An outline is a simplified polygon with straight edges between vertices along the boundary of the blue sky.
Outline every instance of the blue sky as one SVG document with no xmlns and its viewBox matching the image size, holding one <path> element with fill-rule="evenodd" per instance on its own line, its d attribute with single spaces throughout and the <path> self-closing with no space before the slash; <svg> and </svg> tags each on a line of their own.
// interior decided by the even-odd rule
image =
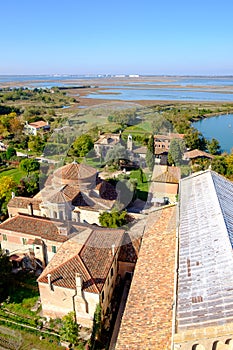
<svg viewBox="0 0 233 350">
<path fill-rule="evenodd" d="M 233 74 L 233 2 L 229 0 L 218 1 L 214 0 L 176 1 L 145 0 L 141 1 L 123 0 L 114 1 L 110 0 L 65 0 L 61 1 L 49 0 L 32 1 L 26 0 L 2 1 L 0 9 L 1 15 L 1 39 L 0 74 L 94 74 L 98 73 L 131 74 Z"/>
</svg>

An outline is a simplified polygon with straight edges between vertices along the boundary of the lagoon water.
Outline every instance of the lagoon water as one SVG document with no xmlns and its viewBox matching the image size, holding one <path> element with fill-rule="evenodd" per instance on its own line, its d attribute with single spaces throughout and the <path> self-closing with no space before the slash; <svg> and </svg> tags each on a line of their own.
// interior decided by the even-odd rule
<svg viewBox="0 0 233 350">
<path fill-rule="evenodd" d="M 227 93 L 215 91 L 198 90 L 189 88 L 176 88 L 178 87 L 170 88 L 137 88 L 119 87 L 121 88 L 108 89 L 107 91 L 103 90 L 98 91 L 101 93 L 92 93 L 87 95 L 86 98 L 105 99 L 113 100 L 112 99 L 133 101 L 140 100 L 160 100 L 167 101 L 165 100 L 186 101 L 233 101 L 233 88 L 231 93 Z"/>
<path fill-rule="evenodd" d="M 49 88 L 53 86 L 81 86 L 85 80 L 89 84 L 91 80 L 95 80 L 95 82 L 99 87 L 101 93 L 91 93 L 85 97 L 91 98 L 112 100 L 111 99 L 134 101 L 135 100 L 164 100 L 187 101 L 233 101 L 233 76 L 222 77 L 220 76 L 162 76 L 131 78 L 127 78 L 120 80 L 116 77 L 105 77 L 77 75 L 24 75 L 0 75 L 0 85 L 10 83 L 14 87 L 13 83 L 21 83 L 25 87 L 36 88 L 34 87 Z M 101 90 L 103 88 L 108 90 Z"/>
<path fill-rule="evenodd" d="M 224 151 L 228 153 L 230 153 L 232 148 L 233 148 L 233 114 L 226 114 L 228 115 L 223 115 L 215 117 L 208 118 L 191 124 L 203 134 L 205 138 L 210 139 L 214 138 L 218 140 L 221 146 L 222 151 Z"/>
</svg>

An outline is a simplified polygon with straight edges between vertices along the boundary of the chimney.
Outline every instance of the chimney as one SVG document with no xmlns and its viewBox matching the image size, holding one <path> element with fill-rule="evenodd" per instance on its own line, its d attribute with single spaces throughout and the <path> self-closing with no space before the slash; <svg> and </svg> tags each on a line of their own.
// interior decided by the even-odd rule
<svg viewBox="0 0 233 350">
<path fill-rule="evenodd" d="M 11 193 L 12 199 L 15 197 L 15 192 L 13 192 Z"/>
<path fill-rule="evenodd" d="M 75 273 L 76 288 L 77 294 L 77 295 L 82 297 L 82 293 L 83 279 L 81 274 L 79 273 Z"/>
<path fill-rule="evenodd" d="M 48 281 L 48 283 L 51 291 L 52 289 L 53 291 L 51 279 L 51 274 L 49 274 L 47 275 Z"/>
<path fill-rule="evenodd" d="M 112 254 L 114 257 L 115 253 L 115 244 L 112 244 Z"/>
<path fill-rule="evenodd" d="M 32 203 L 29 203 L 28 206 L 28 214 L 31 216 L 33 216 L 33 207 Z"/>
<path fill-rule="evenodd" d="M 68 234 L 68 228 L 63 226 L 64 227 L 58 227 L 58 231 L 60 235 L 67 236 Z"/>
</svg>

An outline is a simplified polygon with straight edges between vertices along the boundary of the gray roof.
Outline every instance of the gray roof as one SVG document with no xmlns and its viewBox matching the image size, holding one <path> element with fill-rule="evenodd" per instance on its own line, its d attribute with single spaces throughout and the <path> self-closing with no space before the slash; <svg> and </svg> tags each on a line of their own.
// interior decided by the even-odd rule
<svg viewBox="0 0 233 350">
<path fill-rule="evenodd" d="M 223 325 L 227 323 L 233 322 L 233 252 L 232 248 L 233 244 L 233 183 L 212 171 L 208 171 L 197 173 L 185 179 L 181 180 L 180 193 L 179 249 L 178 297 L 177 306 L 177 318 L 178 332 L 187 329 L 209 326 Z"/>
</svg>

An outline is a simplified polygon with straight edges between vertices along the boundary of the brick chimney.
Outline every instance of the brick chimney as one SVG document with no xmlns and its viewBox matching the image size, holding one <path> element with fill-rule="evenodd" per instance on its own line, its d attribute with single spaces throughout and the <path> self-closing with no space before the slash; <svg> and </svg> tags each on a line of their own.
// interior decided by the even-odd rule
<svg viewBox="0 0 233 350">
<path fill-rule="evenodd" d="M 82 298 L 82 293 L 83 279 L 81 274 L 79 273 L 75 273 L 75 277 L 76 285 L 77 296 L 81 296 Z"/>
<path fill-rule="evenodd" d="M 33 207 L 32 203 L 29 203 L 28 206 L 28 214 L 31 216 L 33 216 Z"/>
</svg>

